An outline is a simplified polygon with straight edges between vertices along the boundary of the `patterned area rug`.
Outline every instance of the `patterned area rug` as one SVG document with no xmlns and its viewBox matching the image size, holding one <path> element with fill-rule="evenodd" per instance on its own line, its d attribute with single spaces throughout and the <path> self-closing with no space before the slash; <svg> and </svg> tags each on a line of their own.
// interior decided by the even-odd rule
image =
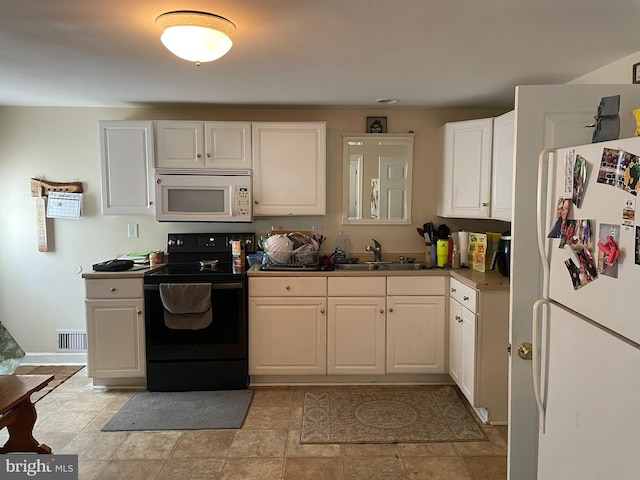
<svg viewBox="0 0 640 480">
<path fill-rule="evenodd" d="M 461 399 L 455 388 L 450 386 L 423 386 L 404 390 L 384 390 L 305 392 L 302 427 L 300 440 L 302 444 L 337 443 L 393 443 L 483 441 L 488 440 L 479 425 Z"/>
<path fill-rule="evenodd" d="M 13 374 L 16 375 L 54 375 L 54 379 L 46 386 L 41 390 L 32 394 L 31 399 L 34 404 L 79 371 L 85 367 L 81 365 L 77 366 L 68 365 L 58 366 L 53 365 L 37 366 L 22 365 L 17 367 Z"/>
</svg>

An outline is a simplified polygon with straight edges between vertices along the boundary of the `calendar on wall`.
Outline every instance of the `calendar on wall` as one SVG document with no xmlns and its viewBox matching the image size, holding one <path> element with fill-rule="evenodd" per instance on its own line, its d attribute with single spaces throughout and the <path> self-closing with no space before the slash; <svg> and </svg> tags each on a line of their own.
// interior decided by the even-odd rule
<svg viewBox="0 0 640 480">
<path fill-rule="evenodd" d="M 60 218 L 77 219 L 81 218 L 82 210 L 82 193 L 54 192 L 53 191 L 48 193 L 47 212 L 47 218 Z"/>
</svg>

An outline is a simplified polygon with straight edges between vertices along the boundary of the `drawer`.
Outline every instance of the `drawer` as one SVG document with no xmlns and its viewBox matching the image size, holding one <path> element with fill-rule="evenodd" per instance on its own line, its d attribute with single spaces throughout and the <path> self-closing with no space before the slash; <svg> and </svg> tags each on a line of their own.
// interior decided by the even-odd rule
<svg viewBox="0 0 640 480">
<path fill-rule="evenodd" d="M 385 277 L 339 277 L 341 278 L 333 277 L 328 279 L 328 296 L 385 296 L 386 290 Z"/>
<path fill-rule="evenodd" d="M 442 276 L 391 276 L 387 278 L 387 295 L 397 296 L 418 295 L 446 295 L 446 277 Z"/>
<path fill-rule="evenodd" d="M 273 277 L 269 278 L 249 278 L 249 295 L 253 297 L 272 296 L 326 296 L 327 292 L 327 281 L 326 277 Z"/>
<path fill-rule="evenodd" d="M 85 290 L 86 298 L 102 299 L 119 298 L 143 298 L 143 278 L 121 279 L 89 279 L 85 280 Z"/>
<path fill-rule="evenodd" d="M 475 313 L 476 312 L 477 292 L 476 290 L 466 285 L 455 279 L 451 278 L 450 281 L 450 296 L 468 309 Z"/>
</svg>

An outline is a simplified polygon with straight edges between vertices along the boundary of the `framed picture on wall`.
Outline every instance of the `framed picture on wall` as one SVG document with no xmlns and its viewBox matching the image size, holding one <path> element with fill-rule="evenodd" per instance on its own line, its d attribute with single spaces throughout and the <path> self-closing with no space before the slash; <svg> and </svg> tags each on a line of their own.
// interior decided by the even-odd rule
<svg viewBox="0 0 640 480">
<path fill-rule="evenodd" d="M 632 70 L 632 80 L 633 84 L 640 84 L 640 63 L 637 63 L 633 65 Z"/>
<path fill-rule="evenodd" d="M 367 117 L 366 126 L 366 133 L 387 133 L 387 117 Z"/>
</svg>

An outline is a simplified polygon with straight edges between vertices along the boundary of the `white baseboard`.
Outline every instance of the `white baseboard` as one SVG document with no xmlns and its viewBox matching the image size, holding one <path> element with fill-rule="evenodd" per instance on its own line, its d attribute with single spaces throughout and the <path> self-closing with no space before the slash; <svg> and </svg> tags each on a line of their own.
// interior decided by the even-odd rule
<svg viewBox="0 0 640 480">
<path fill-rule="evenodd" d="M 51 353 L 47 352 L 43 353 L 35 352 L 37 353 L 26 353 L 21 365 L 86 365 L 87 361 L 87 354 L 83 352 L 79 353 L 61 352 L 60 353 L 56 352 Z"/>
</svg>

